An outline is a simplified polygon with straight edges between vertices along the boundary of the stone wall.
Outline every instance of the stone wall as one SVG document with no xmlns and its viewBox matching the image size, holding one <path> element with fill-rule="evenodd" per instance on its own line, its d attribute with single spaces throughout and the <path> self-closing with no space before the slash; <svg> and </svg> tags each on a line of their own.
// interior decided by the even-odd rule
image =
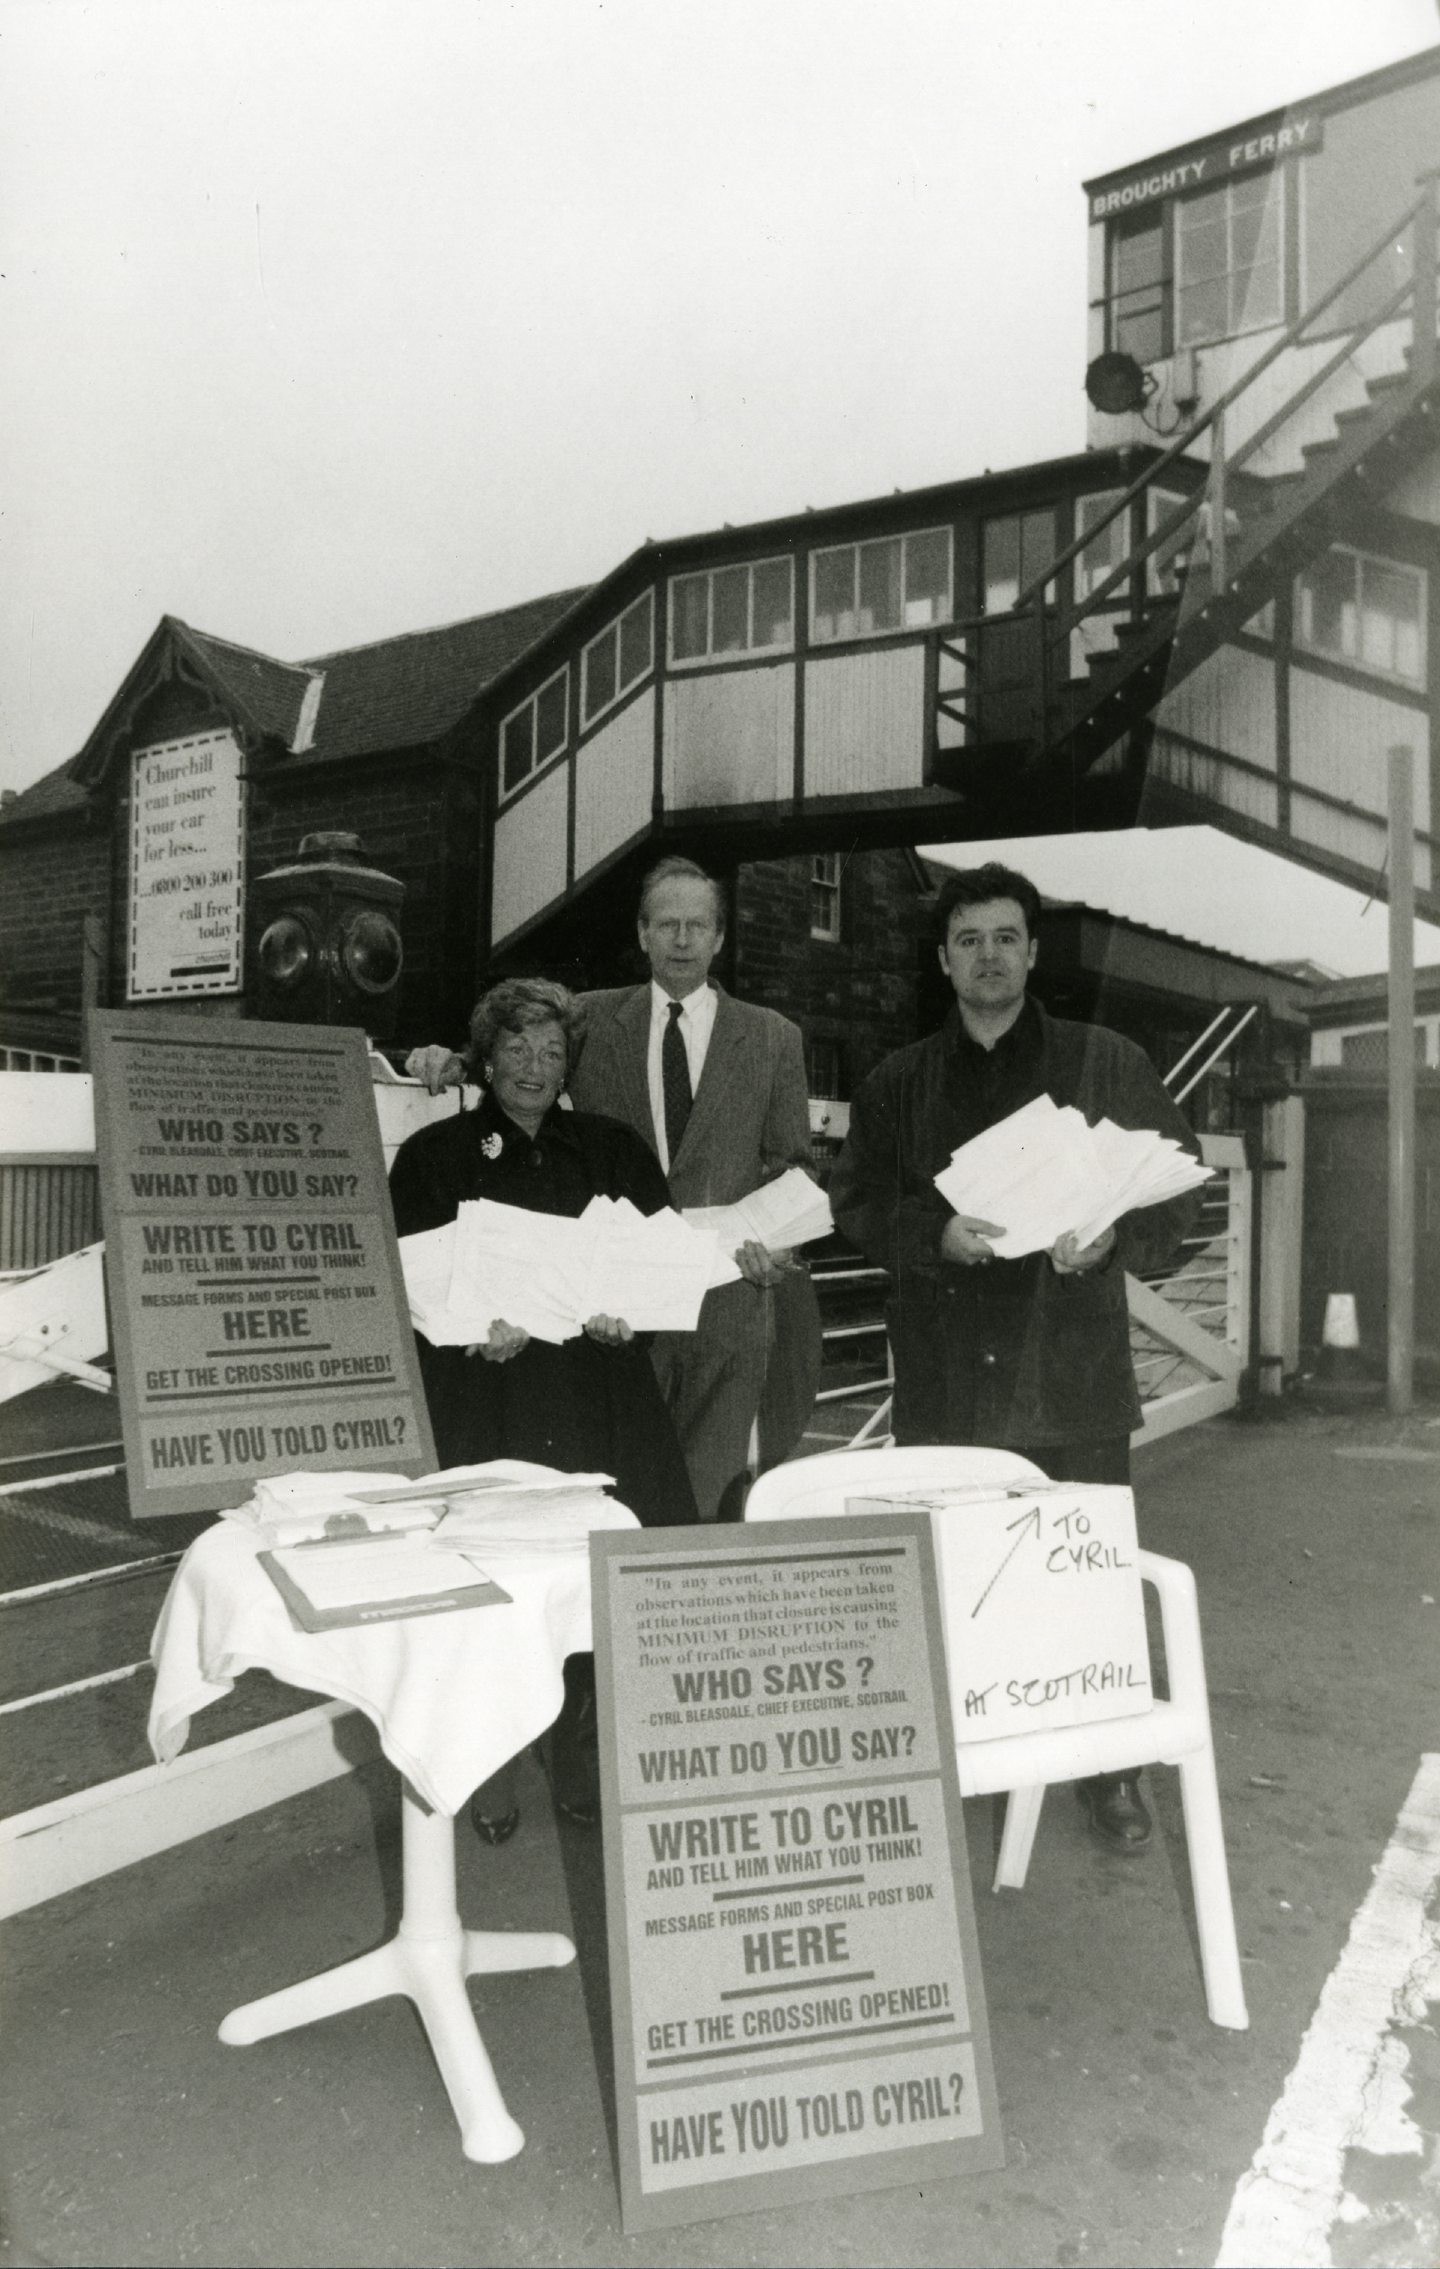
<svg viewBox="0 0 1440 2269">
<path fill-rule="evenodd" d="M 801 1027 L 812 1059 L 814 1041 L 830 1042 L 839 1054 L 841 1095 L 848 1097 L 873 1065 L 935 1022 L 943 1000 L 930 985 L 930 902 L 911 858 L 904 851 L 887 849 L 855 853 L 842 869 L 840 938 L 811 937 L 810 857 L 802 856 L 746 864 L 736 878 L 733 986 L 739 997 L 783 1012 Z"/>
</svg>

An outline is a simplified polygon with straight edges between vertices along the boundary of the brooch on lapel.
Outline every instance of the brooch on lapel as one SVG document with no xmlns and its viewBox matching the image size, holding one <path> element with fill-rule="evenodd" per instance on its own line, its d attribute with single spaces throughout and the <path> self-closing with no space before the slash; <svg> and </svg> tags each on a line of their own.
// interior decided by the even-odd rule
<svg viewBox="0 0 1440 2269">
<path fill-rule="evenodd" d="M 497 1131 L 489 1134 L 483 1138 L 480 1147 L 484 1156 L 491 1161 L 501 1156 L 504 1147 L 502 1135 Z"/>
</svg>

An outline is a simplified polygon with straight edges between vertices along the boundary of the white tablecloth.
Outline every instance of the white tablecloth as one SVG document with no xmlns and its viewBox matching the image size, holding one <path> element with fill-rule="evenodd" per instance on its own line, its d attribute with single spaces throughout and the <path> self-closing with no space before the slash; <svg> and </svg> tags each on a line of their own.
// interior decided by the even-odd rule
<svg viewBox="0 0 1440 2269">
<path fill-rule="evenodd" d="M 554 1721 L 563 1701 L 563 1658 L 591 1646 L 589 1564 L 587 1551 L 507 1556 L 486 1551 L 486 1565 L 513 1602 L 311 1634 L 296 1629 L 277 1590 L 257 1561 L 261 1540 L 235 1522 L 220 1520 L 193 1543 L 178 1566 L 151 1644 L 157 1675 L 148 1728 L 153 1753 L 163 1764 L 183 1749 L 194 1713 L 227 1694 L 244 1671 L 259 1668 L 302 1690 L 318 1691 L 353 1705 L 374 1723 L 385 1753 L 432 1808 L 452 1816 L 486 1777 Z M 634 1525 L 633 1516 L 612 1505 L 618 1525 Z"/>
</svg>

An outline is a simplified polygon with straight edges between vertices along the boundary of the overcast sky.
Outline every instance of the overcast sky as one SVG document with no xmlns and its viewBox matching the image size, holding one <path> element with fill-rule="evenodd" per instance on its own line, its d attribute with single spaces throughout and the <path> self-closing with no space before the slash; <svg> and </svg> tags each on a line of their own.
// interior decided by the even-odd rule
<svg viewBox="0 0 1440 2269">
<path fill-rule="evenodd" d="M 80 746 L 162 612 L 289 659 L 451 620 L 599 576 L 642 539 L 963 476 L 1084 446 L 1085 177 L 1413 53 L 1440 37 L 1434 0 L 1146 0 L 512 0 L 4 0 L 0 8 L 0 421 L 8 467 L 0 532 L 0 785 L 24 786 Z"/>
</svg>

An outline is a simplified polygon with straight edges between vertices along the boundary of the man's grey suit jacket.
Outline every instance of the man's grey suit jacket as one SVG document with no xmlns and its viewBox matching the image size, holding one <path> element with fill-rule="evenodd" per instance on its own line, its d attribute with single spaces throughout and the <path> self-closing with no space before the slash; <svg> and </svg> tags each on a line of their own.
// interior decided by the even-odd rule
<svg viewBox="0 0 1440 2269">
<path fill-rule="evenodd" d="M 715 1020 L 691 1114 L 667 1178 L 677 1207 L 730 1204 L 796 1163 L 810 1170 L 812 1160 L 803 1049 L 799 1029 L 775 1011 L 736 1001 L 719 986 Z M 583 994 L 585 1038 L 568 1086 L 576 1108 L 620 1118 L 653 1149 L 657 1147 L 647 1078 L 652 989 L 649 983 Z"/>
<path fill-rule="evenodd" d="M 652 1356 L 681 1440 L 703 1519 L 734 1500 L 745 1469 L 752 1424 L 758 1420 L 761 1467 L 781 1461 L 797 1445 L 809 1418 L 819 1377 L 819 1315 L 808 1273 L 799 1268 L 766 1292 L 744 1281 L 710 1291 L 693 1334 L 660 1333 L 652 1343 Z M 798 1029 L 775 1011 L 736 1001 L 719 986 L 715 1021 L 689 1119 L 668 1177 L 673 1202 L 680 1208 L 734 1203 L 791 1166 L 812 1164 L 803 1046 Z M 647 1077 L 652 989 L 649 983 L 583 995 L 586 1035 L 568 1084 L 575 1108 L 618 1118 L 657 1148 Z"/>
</svg>

